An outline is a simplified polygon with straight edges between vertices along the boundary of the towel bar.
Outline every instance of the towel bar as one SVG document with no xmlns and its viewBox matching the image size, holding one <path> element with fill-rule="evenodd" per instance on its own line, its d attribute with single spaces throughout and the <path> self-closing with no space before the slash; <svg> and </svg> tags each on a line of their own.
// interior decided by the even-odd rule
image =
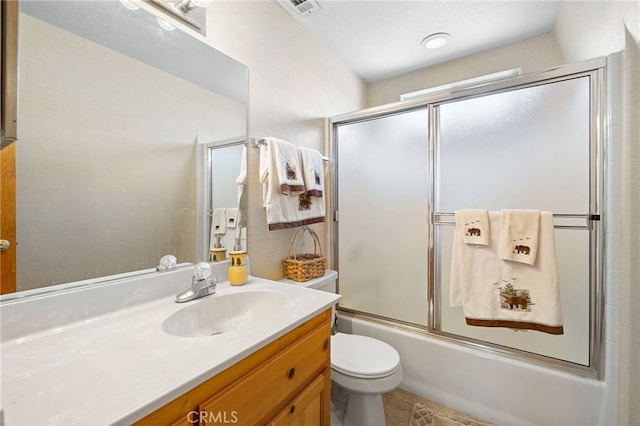
<svg viewBox="0 0 640 426">
<path fill-rule="evenodd" d="M 258 148 L 261 146 L 266 146 L 266 143 L 264 139 L 262 138 L 251 138 L 251 146 L 254 148 Z M 330 158 L 325 156 L 323 156 L 322 159 L 327 162 L 330 161 Z"/>
<path fill-rule="evenodd" d="M 567 229 L 588 230 L 590 229 L 589 222 L 601 220 L 601 214 L 572 214 L 554 213 L 553 216 L 555 218 L 566 219 L 585 219 L 588 223 L 585 225 L 554 225 L 554 229 Z M 455 222 L 443 220 L 439 220 L 436 218 L 440 216 L 447 217 L 451 217 L 455 216 L 455 212 L 433 212 L 433 225 L 455 225 Z"/>
</svg>

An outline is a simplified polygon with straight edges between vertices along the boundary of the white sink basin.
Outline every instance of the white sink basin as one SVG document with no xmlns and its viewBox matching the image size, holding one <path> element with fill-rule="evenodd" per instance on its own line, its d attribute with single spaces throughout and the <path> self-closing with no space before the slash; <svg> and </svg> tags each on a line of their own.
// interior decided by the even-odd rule
<svg viewBox="0 0 640 426">
<path fill-rule="evenodd" d="M 249 291 L 225 294 L 214 294 L 192 302 L 187 302 L 188 306 L 172 314 L 162 322 L 162 330 L 171 335 L 182 337 L 194 337 L 211 336 L 249 328 L 259 325 L 267 318 L 282 309 L 286 302 L 286 297 L 279 293 L 268 291 Z"/>
</svg>

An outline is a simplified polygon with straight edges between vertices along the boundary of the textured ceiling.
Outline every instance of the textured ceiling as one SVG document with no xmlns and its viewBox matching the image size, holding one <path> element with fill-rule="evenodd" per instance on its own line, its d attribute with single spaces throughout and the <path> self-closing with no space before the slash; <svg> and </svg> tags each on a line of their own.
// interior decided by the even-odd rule
<svg viewBox="0 0 640 426">
<path fill-rule="evenodd" d="M 496 47 L 547 33 L 553 30 L 560 1 L 546 1 L 509 0 L 503 1 L 439 1 L 423 0 L 409 1 L 387 0 L 317 0 L 321 10 L 301 17 L 283 1 L 279 2 L 291 15 L 321 40 L 343 60 L 350 68 L 368 82 L 372 82 Z M 451 39 L 446 46 L 438 50 L 430 51 L 421 46 L 420 41 L 430 33 L 445 32 L 451 34 Z"/>
</svg>

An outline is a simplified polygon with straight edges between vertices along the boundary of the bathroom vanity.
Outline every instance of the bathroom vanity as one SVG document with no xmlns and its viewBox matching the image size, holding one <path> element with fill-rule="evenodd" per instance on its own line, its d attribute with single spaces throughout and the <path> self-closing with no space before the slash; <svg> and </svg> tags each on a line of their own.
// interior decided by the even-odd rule
<svg viewBox="0 0 640 426">
<path fill-rule="evenodd" d="M 95 286 L 69 286 L 66 290 L 33 295 L 24 299 L 2 300 L 2 407 L 5 424 L 230 424 L 330 424 L 330 330 L 331 308 L 340 296 L 253 277 L 244 286 L 234 287 L 222 279 L 215 294 L 188 303 L 175 303 L 175 295 L 189 286 L 192 267 L 186 266 L 170 272 L 151 272 L 141 277 L 123 277 Z"/>
<path fill-rule="evenodd" d="M 199 424 L 233 423 L 247 424 L 302 425 L 330 425 L 330 419 L 330 329 L 331 309 L 320 314 L 273 342 L 144 418 L 135 424 L 143 425 L 174 424 L 178 425 Z"/>
</svg>

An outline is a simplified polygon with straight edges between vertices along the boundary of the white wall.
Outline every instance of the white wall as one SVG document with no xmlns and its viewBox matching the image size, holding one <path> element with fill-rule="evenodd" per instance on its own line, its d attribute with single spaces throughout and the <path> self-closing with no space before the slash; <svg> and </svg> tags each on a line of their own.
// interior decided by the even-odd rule
<svg viewBox="0 0 640 426">
<path fill-rule="evenodd" d="M 207 39 L 216 48 L 249 67 L 249 137 L 273 136 L 325 152 L 324 117 L 364 108 L 366 84 L 336 57 L 337 56 L 308 32 L 274 1 L 215 2 L 208 10 Z M 264 210 L 261 204 L 262 189 L 257 179 L 258 153 L 257 149 L 249 149 L 248 156 L 249 181 L 248 188 L 248 249 L 253 274 L 272 279 L 282 279 L 282 259 L 286 257 L 290 240 L 295 230 L 268 231 Z M 312 225 L 321 237 L 326 234 L 326 225 Z"/>
<path fill-rule="evenodd" d="M 637 261 L 640 256 L 640 244 L 634 236 L 640 235 L 637 219 L 640 215 L 640 201 L 637 188 L 640 183 L 640 130 L 638 124 L 640 113 L 640 59 L 639 55 L 640 35 L 640 1 L 595 1 L 591 2 L 567 2 L 562 4 L 554 31 L 561 49 L 568 61 L 576 61 L 596 56 L 602 56 L 623 50 L 621 68 L 617 76 L 621 96 L 614 105 L 614 114 L 609 127 L 612 136 L 607 169 L 610 178 L 607 200 L 607 262 L 605 267 L 607 288 L 606 321 L 607 365 L 606 376 L 607 394 L 610 399 L 617 402 L 617 424 L 635 424 L 640 414 L 640 317 L 635 302 L 640 299 L 640 267 Z"/>
<path fill-rule="evenodd" d="M 564 1 L 560 7 L 554 31 L 559 47 L 567 62 L 574 62 L 600 56 L 605 56 L 613 52 L 624 50 L 626 42 L 625 28 L 635 41 L 636 45 L 640 43 L 640 4 L 637 0 L 625 1 L 616 0 L 604 1 Z"/>
</svg>

